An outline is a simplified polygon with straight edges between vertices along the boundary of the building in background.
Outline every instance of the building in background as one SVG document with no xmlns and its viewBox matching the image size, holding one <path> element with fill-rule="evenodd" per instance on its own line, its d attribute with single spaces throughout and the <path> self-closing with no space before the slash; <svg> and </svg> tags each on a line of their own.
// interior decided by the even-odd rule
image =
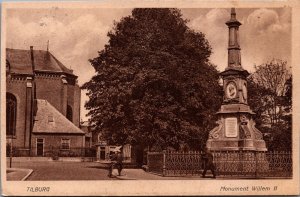
<svg viewBox="0 0 300 197">
<path fill-rule="evenodd" d="M 92 127 L 89 123 L 88 121 L 82 121 L 80 124 L 80 128 L 83 132 L 84 130 L 85 136 L 85 148 L 92 148 Z"/>
<path fill-rule="evenodd" d="M 110 160 L 110 158 L 109 156 L 114 153 L 115 149 L 116 148 L 120 145 L 110 144 L 102 137 L 101 131 L 97 131 L 93 130 L 92 140 L 93 148 L 95 148 L 96 154 L 96 160 L 101 162 L 105 162 Z M 124 144 L 121 150 L 122 150 L 123 155 L 124 159 L 124 162 L 134 163 L 135 161 L 132 154 L 132 146 L 129 144 Z"/>
<path fill-rule="evenodd" d="M 77 83 L 77 76 L 74 75 L 72 70 L 67 68 L 48 51 L 38 50 L 34 50 L 30 46 L 30 50 L 6 49 L 6 135 L 8 147 L 13 147 L 15 154 L 26 156 L 46 156 L 51 153 L 55 152 L 59 155 L 66 156 L 75 156 L 80 154 L 85 146 L 85 133 L 79 128 L 80 122 L 80 89 Z"/>
</svg>

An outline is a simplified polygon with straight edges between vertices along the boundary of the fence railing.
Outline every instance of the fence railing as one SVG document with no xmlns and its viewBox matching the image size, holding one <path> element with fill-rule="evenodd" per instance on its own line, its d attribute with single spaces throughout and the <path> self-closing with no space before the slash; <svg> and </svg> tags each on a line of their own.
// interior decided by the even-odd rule
<svg viewBox="0 0 300 197">
<path fill-rule="evenodd" d="M 287 178 L 292 177 L 292 156 L 291 152 L 267 152 L 245 151 L 224 151 L 220 152 L 212 152 L 217 176 L 225 176 L 252 177 L 256 178 L 263 177 L 285 177 Z M 202 152 L 170 152 L 164 151 L 162 152 L 148 152 L 147 159 L 149 172 L 160 174 L 164 176 L 172 176 L 201 175 L 203 168 Z"/>
<path fill-rule="evenodd" d="M 164 170 L 165 166 L 164 166 L 166 162 L 165 161 L 165 153 L 161 152 L 148 152 L 147 157 L 147 164 L 149 171 L 153 172 L 154 173 L 161 174 L 165 174 Z"/>
</svg>

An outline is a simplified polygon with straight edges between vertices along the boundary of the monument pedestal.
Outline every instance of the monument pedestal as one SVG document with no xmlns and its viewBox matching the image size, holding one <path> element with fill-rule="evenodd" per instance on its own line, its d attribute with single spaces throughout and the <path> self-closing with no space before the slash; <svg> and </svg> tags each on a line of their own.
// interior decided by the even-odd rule
<svg viewBox="0 0 300 197">
<path fill-rule="evenodd" d="M 261 132 L 255 127 L 255 123 L 252 117 L 253 113 L 250 109 L 248 105 L 242 104 L 229 104 L 221 106 L 221 110 L 217 113 L 218 117 L 218 126 L 211 130 L 209 134 L 209 138 L 206 145 L 207 149 L 214 152 L 214 162 L 216 166 L 216 170 L 219 174 L 227 175 L 248 176 L 250 177 L 257 176 L 257 171 L 267 171 L 269 167 L 265 152 L 267 150 L 265 142 L 262 138 Z"/>
<path fill-rule="evenodd" d="M 249 139 L 239 140 L 218 140 L 208 139 L 207 141 L 206 148 L 207 146 L 208 150 L 215 151 L 237 151 L 241 150 L 250 151 L 267 151 L 267 149 L 265 145 L 265 141 L 263 140 L 253 140 Z"/>
<path fill-rule="evenodd" d="M 214 151 L 237 151 L 241 150 L 258 151 L 267 151 L 265 142 L 262 137 L 262 133 L 255 127 L 255 123 L 252 117 L 253 113 L 250 109 L 248 105 L 244 104 L 228 104 L 221 106 L 221 110 L 217 113 L 218 117 L 218 126 L 211 130 L 209 134 L 209 138 L 207 142 L 207 149 Z"/>
</svg>

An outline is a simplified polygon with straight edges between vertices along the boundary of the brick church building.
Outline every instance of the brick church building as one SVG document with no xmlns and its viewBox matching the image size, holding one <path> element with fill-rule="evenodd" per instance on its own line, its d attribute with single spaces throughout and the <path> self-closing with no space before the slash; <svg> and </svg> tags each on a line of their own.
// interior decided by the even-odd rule
<svg viewBox="0 0 300 197">
<path fill-rule="evenodd" d="M 56 151 L 59 155 L 74 156 L 79 155 L 82 150 L 85 146 L 85 133 L 79 129 L 80 119 L 80 89 L 77 83 L 77 76 L 74 75 L 72 70 L 67 68 L 48 51 L 35 50 L 30 46 L 30 50 L 10 49 L 6 49 L 6 129 L 7 147 L 13 147 L 14 152 L 17 152 L 19 156 L 46 156 L 52 151 Z"/>
</svg>

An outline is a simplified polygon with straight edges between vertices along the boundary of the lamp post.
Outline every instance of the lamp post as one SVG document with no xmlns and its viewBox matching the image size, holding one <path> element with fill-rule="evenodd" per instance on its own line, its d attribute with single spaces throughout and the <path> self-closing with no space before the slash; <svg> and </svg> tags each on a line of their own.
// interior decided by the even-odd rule
<svg viewBox="0 0 300 197">
<path fill-rule="evenodd" d="M 10 168 L 12 167 L 12 163 L 13 149 L 13 135 L 11 135 L 10 146 L 10 166 L 9 164 Z"/>
</svg>

